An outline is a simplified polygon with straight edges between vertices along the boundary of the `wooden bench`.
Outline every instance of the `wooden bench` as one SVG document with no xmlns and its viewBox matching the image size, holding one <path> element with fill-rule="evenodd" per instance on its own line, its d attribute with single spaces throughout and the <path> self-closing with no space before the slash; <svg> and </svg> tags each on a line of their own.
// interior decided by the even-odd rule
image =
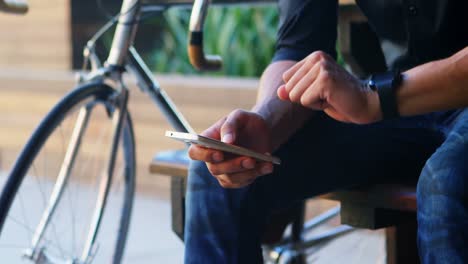
<svg viewBox="0 0 468 264">
<path fill-rule="evenodd" d="M 370 229 L 376 229 L 385 228 L 386 241 L 387 263 L 419 263 L 416 245 L 416 221 L 415 214 L 416 208 L 415 187 L 400 185 L 394 185 L 378 185 L 348 190 L 342 190 L 320 196 L 320 198 L 335 200 L 341 202 L 341 222 L 354 227 Z M 189 160 L 185 150 L 159 152 L 153 159 L 150 165 L 150 173 L 171 176 L 171 188 L 172 230 L 183 240 L 184 224 L 184 209 L 186 181 Z"/>
</svg>

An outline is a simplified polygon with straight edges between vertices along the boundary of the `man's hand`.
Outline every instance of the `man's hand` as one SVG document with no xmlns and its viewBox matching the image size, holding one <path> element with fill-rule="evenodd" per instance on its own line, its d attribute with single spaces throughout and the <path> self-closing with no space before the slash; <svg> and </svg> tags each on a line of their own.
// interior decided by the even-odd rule
<svg viewBox="0 0 468 264">
<path fill-rule="evenodd" d="M 236 156 L 216 150 L 201 147 L 193 144 L 189 149 L 189 155 L 192 159 L 206 162 L 208 168 L 211 174 L 216 177 L 222 187 L 227 188 L 240 188 L 249 185 L 258 177 L 262 175 L 271 173 L 273 170 L 273 164 L 266 162 L 259 162 L 252 158 L 243 156 Z M 271 134 L 270 129 L 264 119 L 258 114 L 241 110 L 235 110 L 226 117 L 220 120 L 202 133 L 202 135 L 214 139 L 221 140 L 226 143 L 237 145 L 262 153 L 269 153 L 272 151 L 271 146 Z"/>
<path fill-rule="evenodd" d="M 277 92 L 279 98 L 297 103 L 309 108 L 317 110 L 322 110 L 331 117 L 339 121 L 355 123 L 361 124 L 375 122 L 381 119 L 378 95 L 363 85 L 362 82 L 349 73 L 335 62 L 330 56 L 322 52 L 318 51 L 313 53 L 303 60 L 299 62 L 283 74 L 284 85 L 280 86 Z"/>
</svg>

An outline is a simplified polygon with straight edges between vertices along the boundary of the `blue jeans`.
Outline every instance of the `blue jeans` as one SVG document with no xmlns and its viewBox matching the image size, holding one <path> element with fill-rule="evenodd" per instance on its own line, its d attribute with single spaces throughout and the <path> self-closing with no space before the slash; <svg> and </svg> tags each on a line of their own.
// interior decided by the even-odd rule
<svg viewBox="0 0 468 264">
<path fill-rule="evenodd" d="M 274 154 L 282 158 L 282 165 L 275 167 L 274 173 L 259 178 L 250 186 L 240 189 L 223 189 L 202 162 L 191 162 L 186 195 L 185 263 L 262 263 L 260 238 L 271 211 L 289 206 L 304 199 L 335 190 L 365 184 L 403 182 L 416 182 L 420 174 L 418 188 L 418 218 L 419 224 L 418 239 L 421 257 L 424 263 L 468 263 L 468 259 L 463 247 L 468 244 L 467 158 L 468 150 L 468 109 L 382 122 L 370 125 L 356 125 L 339 123 L 320 113 L 311 120 Z"/>
</svg>

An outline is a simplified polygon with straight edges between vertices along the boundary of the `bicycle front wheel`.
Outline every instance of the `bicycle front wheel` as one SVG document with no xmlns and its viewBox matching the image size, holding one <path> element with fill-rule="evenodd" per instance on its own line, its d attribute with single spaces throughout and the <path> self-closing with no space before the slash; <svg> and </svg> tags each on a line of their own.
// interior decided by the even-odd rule
<svg viewBox="0 0 468 264">
<path fill-rule="evenodd" d="M 0 175 L 0 185 L 3 189 L 0 199 L 0 255 L 3 263 L 104 263 L 120 263 L 125 245 L 130 220 L 135 184 L 135 161 L 134 140 L 131 120 L 129 114 L 121 110 L 116 102 L 119 94 L 109 86 L 98 82 L 83 85 L 75 89 L 62 99 L 48 114 L 35 131 L 18 158 L 9 176 Z M 114 137 L 118 137 L 118 151 L 111 153 L 111 148 L 115 142 Z M 116 122 L 121 124 L 121 133 L 116 133 Z M 124 115 L 119 119 L 114 117 L 117 115 Z"/>
</svg>

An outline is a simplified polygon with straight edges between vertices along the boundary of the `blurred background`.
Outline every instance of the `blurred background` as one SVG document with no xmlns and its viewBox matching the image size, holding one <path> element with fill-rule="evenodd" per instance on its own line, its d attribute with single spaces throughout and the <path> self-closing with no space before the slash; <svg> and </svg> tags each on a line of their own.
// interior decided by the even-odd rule
<svg viewBox="0 0 468 264">
<path fill-rule="evenodd" d="M 186 49 L 188 24 L 190 10 L 177 8 L 143 17 L 135 43 L 137 49 L 154 72 L 157 79 L 196 130 L 200 132 L 233 109 L 238 108 L 248 109 L 254 104 L 259 77 L 273 55 L 279 14 L 275 5 L 211 7 L 205 26 L 205 45 L 207 53 L 221 55 L 224 59 L 224 69 L 215 73 L 197 73 L 189 63 Z M 40 120 L 61 97 L 75 85 L 75 72 L 82 66 L 82 47 L 111 14 L 117 14 L 121 1 L 105 0 L 30 0 L 30 12 L 24 16 L 0 14 L 0 176 L 5 177 L 19 152 Z M 183 258 L 183 243 L 171 232 L 169 196 L 171 180 L 167 177 L 149 174 L 148 168 L 154 154 L 164 150 L 183 148 L 182 144 L 163 137 L 164 131 L 171 128 L 149 99 L 136 88 L 134 80 L 128 79 L 131 88 L 130 111 L 134 117 L 137 145 L 137 195 L 126 255 L 126 263 L 181 263 Z M 325 247 L 312 258 L 317 263 L 382 263 L 384 259 L 384 244 L 381 232 L 362 231 L 351 234 Z M 336 203 L 325 201 L 311 201 L 309 217 L 332 206 Z M 111 42 L 111 33 L 104 37 L 104 46 Z M 338 218 L 332 224 L 339 224 Z"/>
</svg>

